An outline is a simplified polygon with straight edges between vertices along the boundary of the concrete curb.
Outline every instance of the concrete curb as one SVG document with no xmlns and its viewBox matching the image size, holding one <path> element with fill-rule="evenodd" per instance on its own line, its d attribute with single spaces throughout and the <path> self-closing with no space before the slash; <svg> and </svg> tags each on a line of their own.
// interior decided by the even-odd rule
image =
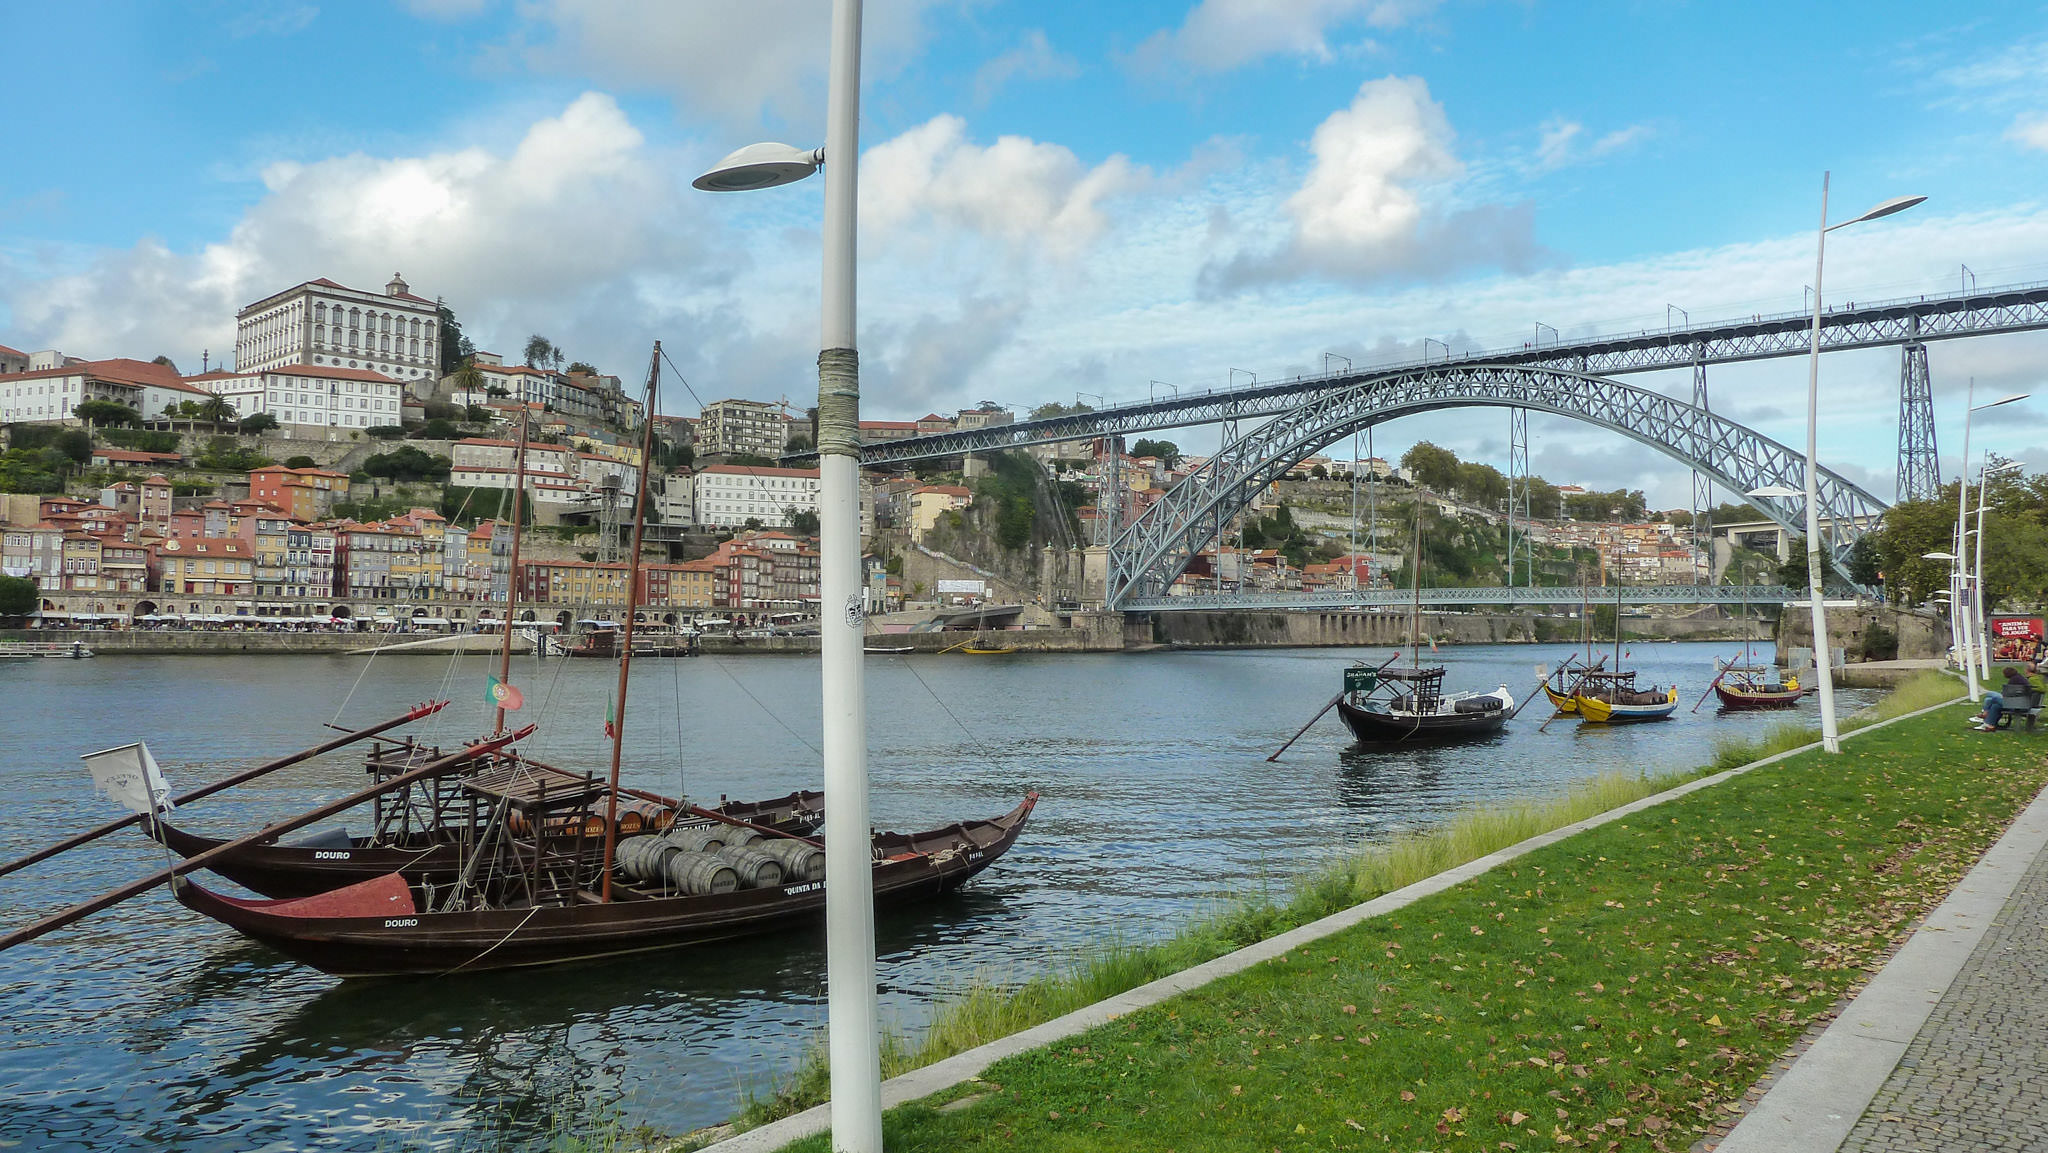
<svg viewBox="0 0 2048 1153">
<path fill-rule="evenodd" d="M 921 1099 L 973 1079 L 999 1060 L 1072 1036 L 1277 957 L 1323 937 L 1402 908 L 1482 874 L 1502 864 L 1572 836 L 1821 747 L 1818 741 L 1751 763 L 1707 776 L 1536 836 L 1366 902 L 1027 1029 L 885 1081 L 880 1090 L 884 1110 Z M 767 1153 L 830 1128 L 830 1102 L 705 1146 L 703 1153 Z M 1963 702 L 1960 697 L 1841 734 L 1844 740 Z"/>
<path fill-rule="evenodd" d="M 1716 1147 L 1718 1153 L 1835 1153 L 1864 1114 L 2044 847 L 2048 845 L 2048 789 L 2043 790 L 1871 981 Z"/>
</svg>

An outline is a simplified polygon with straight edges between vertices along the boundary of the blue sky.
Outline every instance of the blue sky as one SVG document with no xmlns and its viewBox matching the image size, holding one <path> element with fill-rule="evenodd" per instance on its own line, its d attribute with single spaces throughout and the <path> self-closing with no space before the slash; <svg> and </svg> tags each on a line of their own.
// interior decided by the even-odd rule
<svg viewBox="0 0 2048 1153">
<path fill-rule="evenodd" d="M 1318 369 L 1325 351 L 1367 362 L 1413 355 L 1426 336 L 1466 348 L 1519 343 L 1538 321 L 1572 334 L 1664 325 L 1668 303 L 1699 319 L 1799 308 L 1809 282 L 1821 170 L 1834 170 L 1837 215 L 1905 191 L 1931 197 L 1910 215 L 1834 234 L 1828 298 L 1871 299 L 1954 288 L 1967 264 L 1984 284 L 2048 279 L 2048 8 L 1979 3 L 1948 16 L 1922 5 L 1457 3 L 1450 0 L 1223 0 L 1112 4 L 873 0 L 868 9 L 863 107 L 861 333 L 867 415 L 900 419 L 977 403 L 1143 397 L 1156 379 L 1194 388 Z M 447 298 L 481 346 L 513 355 L 533 331 L 629 379 L 659 337 L 700 395 L 808 399 L 815 390 L 819 181 L 746 197 L 694 193 L 687 181 L 731 147 L 764 137 L 811 145 L 821 137 L 826 0 L 423 0 L 308 3 L 13 4 L 0 7 L 0 42 L 37 47 L 11 61 L 0 129 L 0 343 L 92 357 L 171 355 L 185 369 L 231 345 L 235 307 L 318 275 L 370 287 L 401 270 L 418 293 Z M 1937 416 L 1951 458 L 1963 389 L 2042 392 L 1972 440 L 2048 468 L 2048 335 L 1934 345 Z M 1898 357 L 1873 351 L 1825 362 L 1823 456 L 1890 496 Z M 1659 504 L 1684 504 L 1687 474 L 1646 450 L 1564 421 L 1532 421 L 1534 467 L 1553 481 L 1646 488 Z M 1803 364 L 1775 362 L 1714 371 L 1715 406 L 1787 442 L 1803 436 Z M 1423 437 L 1505 465 L 1506 414 L 1461 412 L 1403 420 L 1375 434 L 1381 456 Z M 1683 391 L 1689 379 L 1633 381 Z"/>
</svg>

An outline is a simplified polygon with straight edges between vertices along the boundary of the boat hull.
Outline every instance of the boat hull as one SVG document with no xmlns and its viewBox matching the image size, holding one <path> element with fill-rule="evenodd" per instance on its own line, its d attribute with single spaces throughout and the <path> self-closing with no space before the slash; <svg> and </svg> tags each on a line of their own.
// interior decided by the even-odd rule
<svg viewBox="0 0 2048 1153">
<path fill-rule="evenodd" d="M 1502 730 L 1511 708 L 1505 707 L 1470 713 L 1414 714 L 1362 707 L 1340 700 L 1338 706 L 1340 716 L 1358 741 L 1372 743 L 1438 743 L 1481 738 L 1493 735 Z"/>
<path fill-rule="evenodd" d="M 1730 687 L 1716 683 L 1714 690 L 1722 708 L 1732 711 L 1745 711 L 1793 708 L 1808 692 L 1804 689 L 1783 689 L 1761 690 Z"/>
<path fill-rule="evenodd" d="M 388 877 L 365 880 L 347 891 L 288 901 L 247 900 L 216 893 L 184 878 L 174 890 L 180 903 L 308 965 L 342 978 L 438 975 L 558 964 L 698 945 L 820 923 L 825 909 L 825 883 L 816 880 L 705 896 L 645 896 L 629 892 L 615 901 L 438 913 L 417 912 L 402 881 Z M 875 904 L 879 909 L 930 898 L 959 887 L 999 858 L 1015 841 L 1036 802 L 1033 793 L 1008 814 L 990 821 L 967 822 L 912 836 L 878 835 L 873 875 Z"/>
<path fill-rule="evenodd" d="M 1546 696 L 1557 712 L 1567 714 L 1576 714 L 1579 710 L 1574 696 L 1559 693 L 1546 682 L 1543 690 Z"/>
<path fill-rule="evenodd" d="M 208 862 L 207 869 L 265 897 L 285 899 L 307 897 L 388 874 L 440 883 L 457 876 L 462 866 L 461 847 L 453 841 L 409 847 L 369 844 L 367 838 L 352 838 L 348 845 L 255 844 L 238 849 Z M 799 791 L 773 800 L 729 803 L 714 811 L 779 831 L 809 834 L 822 819 L 823 793 Z M 165 824 L 157 826 L 157 837 L 174 852 L 186 858 L 228 843 Z"/>
<path fill-rule="evenodd" d="M 1664 700 L 1654 704 L 1614 704 L 1595 697 L 1581 695 L 1576 698 L 1580 714 L 1585 720 L 1596 723 L 1634 723 L 1668 719 L 1675 711 L 1677 703 L 1676 688 L 1668 691 Z"/>
</svg>

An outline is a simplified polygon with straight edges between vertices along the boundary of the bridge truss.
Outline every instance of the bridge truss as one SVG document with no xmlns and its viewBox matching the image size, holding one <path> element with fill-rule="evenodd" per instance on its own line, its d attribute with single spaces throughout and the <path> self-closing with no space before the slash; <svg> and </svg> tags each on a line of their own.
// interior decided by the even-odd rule
<svg viewBox="0 0 2048 1153">
<path fill-rule="evenodd" d="M 1424 607 L 1443 608 L 1502 605 L 1536 607 L 1630 604 L 1681 604 L 1758 605 L 1803 602 L 1808 593 L 1778 585 L 1684 585 L 1440 588 L 1422 590 L 1420 601 Z M 1314 592 L 1236 592 L 1183 597 L 1131 597 L 1119 607 L 1127 611 L 1347 609 L 1405 609 L 1415 600 L 1411 589 L 1329 590 Z"/>
<path fill-rule="evenodd" d="M 1197 554 L 1219 538 L 1222 528 L 1254 503 L 1269 486 L 1318 449 L 1358 430 L 1398 417 L 1445 408 L 1471 406 L 1515 407 L 1567 417 L 1603 427 L 1657 449 L 1741 494 L 1772 485 L 1804 489 L 1805 455 L 1711 412 L 1647 389 L 1597 377 L 1536 366 L 1453 362 L 1391 375 L 1316 396 L 1237 439 L 1150 507 L 1117 538 L 1108 552 L 1107 599 L 1112 609 L 1162 599 Z M 1844 566 L 1853 540 L 1885 510 L 1885 503 L 1837 474 L 1821 468 L 1817 478 L 1824 551 L 1838 569 Z M 1804 506 L 1789 498 L 1749 498 L 1770 519 L 1796 532 L 1803 526 Z"/>
</svg>

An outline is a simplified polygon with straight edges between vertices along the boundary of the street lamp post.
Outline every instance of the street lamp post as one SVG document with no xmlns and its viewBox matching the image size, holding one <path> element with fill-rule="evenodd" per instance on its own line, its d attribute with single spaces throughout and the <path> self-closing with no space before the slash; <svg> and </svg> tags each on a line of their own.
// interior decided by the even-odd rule
<svg viewBox="0 0 2048 1153">
<path fill-rule="evenodd" d="M 1980 472 L 1974 551 L 1974 596 L 1971 603 L 1975 616 L 1973 622 L 1977 643 L 1980 677 L 1987 686 L 1991 683 L 1990 662 L 1991 646 L 1988 637 L 1988 609 L 1983 572 L 1983 552 L 1985 536 L 1984 517 L 1989 478 L 2017 469 L 2017 462 L 2009 462 L 1997 467 L 1991 466 L 1988 461 Z"/>
<path fill-rule="evenodd" d="M 1974 377 L 1967 386 L 1963 445 L 1959 478 L 1958 510 L 1952 558 L 1952 629 L 1956 635 L 1956 652 L 1965 672 L 1966 683 L 1973 699 L 1976 695 L 1978 659 L 1976 653 L 1982 639 L 1980 633 L 1973 631 L 1974 606 L 1981 591 L 1972 593 L 1969 577 L 1967 527 L 1968 466 L 1971 431 L 1975 412 L 2016 402 L 2028 398 L 2028 393 L 2011 394 L 1981 405 L 1974 404 Z"/>
<path fill-rule="evenodd" d="M 862 655 L 863 613 L 858 505 L 859 403 L 856 333 L 856 205 L 862 0 L 833 0 L 826 140 L 822 150 L 806 151 L 780 144 L 757 144 L 738 150 L 692 183 L 706 191 L 740 191 L 791 183 L 825 167 L 819 409 L 821 640 L 823 771 L 826 799 L 828 1015 L 832 1141 L 835 1153 L 879 1153 L 882 1147 L 874 920 Z"/>
<path fill-rule="evenodd" d="M 1959 571 L 1961 540 L 1956 543 L 1957 552 L 1938 551 L 1921 554 L 1923 559 L 1949 561 L 1951 568 L 1951 579 L 1948 591 L 1936 595 L 1933 599 L 1945 601 L 1948 607 L 1951 623 L 1951 652 L 1964 674 L 1967 690 L 1973 701 L 1977 695 L 1974 665 L 1965 647 L 1965 635 L 1963 630 L 1961 585 Z"/>
<path fill-rule="evenodd" d="M 1823 748 L 1830 753 L 1840 752 L 1823 590 L 1823 577 L 1817 481 L 1818 376 L 1825 239 L 1829 231 L 1901 212 L 1927 199 L 1923 196 L 1906 196 L 1885 201 L 1856 217 L 1831 226 L 1827 221 L 1830 173 L 1824 173 L 1821 218 L 1818 234 L 1809 357 L 1808 419 L 1804 471 L 1809 586 L 1817 680 L 1821 708 Z"/>
</svg>

